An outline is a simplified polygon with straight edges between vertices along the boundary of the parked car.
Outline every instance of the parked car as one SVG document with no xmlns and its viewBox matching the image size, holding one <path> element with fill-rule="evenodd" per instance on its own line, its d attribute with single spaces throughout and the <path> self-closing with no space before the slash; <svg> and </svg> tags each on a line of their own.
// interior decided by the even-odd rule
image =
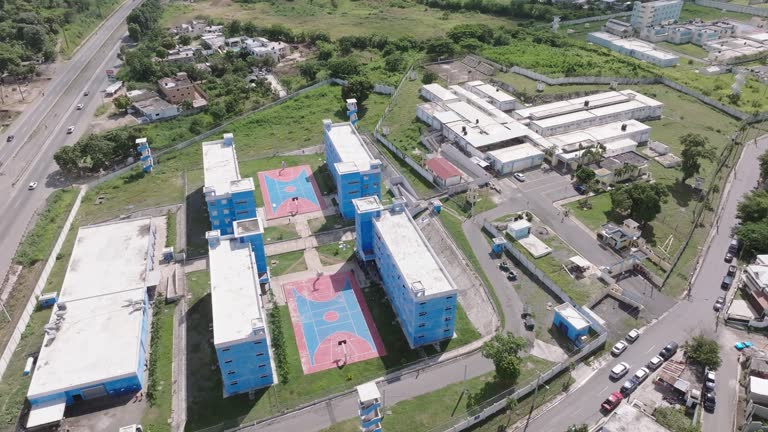
<svg viewBox="0 0 768 432">
<path fill-rule="evenodd" d="M 654 356 L 646 365 L 650 370 L 654 371 L 660 367 L 664 362 L 663 358 L 659 356 Z"/>
<path fill-rule="evenodd" d="M 623 341 L 618 341 L 613 347 L 611 351 L 611 352 L 614 356 L 618 356 L 624 352 L 627 349 L 628 345 L 627 343 Z"/>
<path fill-rule="evenodd" d="M 740 351 L 746 348 L 748 348 L 752 346 L 753 345 L 751 342 L 747 341 L 743 341 L 735 344 L 735 348 Z"/>
<path fill-rule="evenodd" d="M 525 329 L 529 331 L 533 331 L 535 327 L 535 323 L 531 316 L 528 316 L 524 318 L 524 323 Z"/>
<path fill-rule="evenodd" d="M 508 273 L 507 274 L 507 279 L 511 281 L 513 281 L 517 280 L 517 276 L 515 272 L 514 271 L 510 269 Z"/>
<path fill-rule="evenodd" d="M 703 400 L 703 406 L 706 411 L 711 413 L 714 412 L 716 405 L 716 397 L 715 392 L 707 392 L 709 393 L 705 393 Z"/>
<path fill-rule="evenodd" d="M 621 394 L 625 396 L 625 397 L 632 393 L 637 387 L 638 383 L 634 378 L 631 378 L 626 381 L 625 381 L 620 390 Z"/>
<path fill-rule="evenodd" d="M 707 370 L 705 373 L 705 380 L 704 387 L 705 385 L 705 390 L 710 392 L 715 390 L 716 382 L 716 375 L 714 371 Z"/>
<path fill-rule="evenodd" d="M 740 248 L 741 244 L 739 240 L 737 239 L 732 239 L 730 243 L 729 244 L 727 251 L 732 255 L 736 255 L 738 252 Z"/>
<path fill-rule="evenodd" d="M 626 336 L 625 338 L 628 342 L 632 343 L 638 339 L 640 335 L 640 333 L 637 329 L 632 329 Z"/>
<path fill-rule="evenodd" d="M 733 256 L 731 252 L 727 252 L 724 258 L 724 261 L 728 263 L 732 262 L 733 260 Z"/>
<path fill-rule="evenodd" d="M 665 360 L 669 360 L 677 351 L 679 347 L 677 343 L 675 342 L 670 342 L 660 351 L 659 356 L 663 358 Z"/>
<path fill-rule="evenodd" d="M 515 179 L 516 179 L 520 182 L 525 182 L 526 180 L 526 178 L 524 174 L 520 173 L 514 173 L 513 175 Z"/>
<path fill-rule="evenodd" d="M 89 96 L 89 91 L 85 90 L 87 91 L 84 91 L 83 95 L 85 96 Z"/>
<path fill-rule="evenodd" d="M 34 190 L 38 186 L 38 182 L 34 181 L 28 185 L 28 190 Z"/>
<path fill-rule="evenodd" d="M 580 184 L 575 184 L 573 187 L 575 191 L 582 195 L 584 195 L 587 191 L 587 189 L 584 185 Z"/>
<path fill-rule="evenodd" d="M 629 366 L 626 362 L 622 362 L 618 364 L 611 370 L 610 374 L 610 378 L 617 380 L 623 377 L 629 370 Z"/>
<path fill-rule="evenodd" d="M 601 410 L 607 413 L 613 411 L 621 403 L 623 399 L 623 395 L 619 392 L 613 392 L 601 405 Z"/>
<path fill-rule="evenodd" d="M 13 135 L 9 135 L 7 138 L 7 142 L 12 142 L 15 138 L 15 136 Z"/>
<path fill-rule="evenodd" d="M 730 265 L 727 272 L 727 275 L 732 276 L 734 276 L 737 270 L 737 266 L 735 265 Z"/>
<path fill-rule="evenodd" d="M 725 300 L 725 296 L 721 296 L 716 299 L 716 300 L 713 306 L 713 309 L 718 312 L 721 311 L 724 306 Z"/>
<path fill-rule="evenodd" d="M 67 129 L 66 133 L 68 134 L 72 134 L 73 133 L 75 128 L 73 127 L 75 126 L 69 126 Z"/>
<path fill-rule="evenodd" d="M 721 284 L 721 288 L 727 290 L 728 290 L 733 282 L 733 277 L 728 275 L 724 276 L 722 281 Z"/>
<path fill-rule="evenodd" d="M 84 108 L 84 104 L 80 103 L 81 104 L 77 104 L 76 107 L 77 110 L 82 110 Z"/>
<path fill-rule="evenodd" d="M 642 368 L 641 368 L 634 374 L 633 379 L 639 384 L 643 382 L 650 374 L 650 370 L 644 367 Z"/>
</svg>

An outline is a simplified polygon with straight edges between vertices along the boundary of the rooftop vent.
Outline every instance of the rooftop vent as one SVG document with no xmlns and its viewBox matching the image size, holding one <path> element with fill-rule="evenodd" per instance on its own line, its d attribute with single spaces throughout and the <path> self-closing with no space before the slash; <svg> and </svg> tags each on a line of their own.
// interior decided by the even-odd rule
<svg viewBox="0 0 768 432">
<path fill-rule="evenodd" d="M 584 102 L 584 107 L 588 107 L 589 106 L 589 102 L 590 101 L 586 100 Z"/>
<path fill-rule="evenodd" d="M 621 126 L 621 131 L 623 131 L 623 132 L 627 130 L 627 125 L 623 123 Z"/>
</svg>

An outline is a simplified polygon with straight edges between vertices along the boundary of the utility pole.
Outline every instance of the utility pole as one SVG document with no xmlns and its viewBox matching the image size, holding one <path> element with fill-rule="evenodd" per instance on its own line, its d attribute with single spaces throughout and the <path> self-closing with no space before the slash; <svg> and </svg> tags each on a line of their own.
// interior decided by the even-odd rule
<svg viewBox="0 0 768 432">
<path fill-rule="evenodd" d="M 531 418 L 533 413 L 535 409 L 537 393 L 538 393 L 538 389 L 540 385 L 541 374 L 540 372 L 537 378 L 537 379 L 533 397 L 532 396 L 532 401 L 531 408 L 528 415 L 523 431 L 524 432 L 526 432 Z"/>
</svg>

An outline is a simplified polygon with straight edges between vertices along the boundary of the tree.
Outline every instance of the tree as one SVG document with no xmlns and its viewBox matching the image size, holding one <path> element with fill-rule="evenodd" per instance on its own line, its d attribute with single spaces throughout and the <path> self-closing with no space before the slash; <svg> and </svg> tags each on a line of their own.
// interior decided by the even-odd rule
<svg viewBox="0 0 768 432">
<path fill-rule="evenodd" d="M 706 337 L 701 334 L 695 336 L 685 343 L 684 347 L 687 359 L 712 370 L 717 370 L 720 366 L 722 362 L 720 355 L 720 349 L 717 341 Z"/>
<path fill-rule="evenodd" d="M 565 431 L 568 432 L 589 432 L 589 428 L 586 424 L 582 424 L 580 425 L 572 425 Z"/>
<path fill-rule="evenodd" d="M 497 378 L 502 381 L 510 384 L 516 382 L 521 372 L 521 366 L 523 361 L 519 356 L 520 352 L 524 351 L 528 345 L 524 338 L 515 336 L 508 332 L 503 334 L 501 333 L 496 334 L 482 345 L 481 352 L 482 356 L 491 360 L 494 364 Z"/>
<path fill-rule="evenodd" d="M 390 72 L 396 72 L 400 71 L 405 63 L 405 58 L 403 54 L 399 53 L 393 53 L 385 58 L 385 69 Z"/>
<path fill-rule="evenodd" d="M 135 42 L 139 42 L 141 39 L 141 34 L 142 36 L 141 30 L 137 24 L 131 24 L 128 24 L 128 34 L 130 39 Z"/>
<path fill-rule="evenodd" d="M 54 153 L 53 158 L 61 171 L 69 175 L 80 175 L 80 168 L 79 163 L 81 159 L 79 152 L 75 148 L 74 146 L 63 146 Z"/>
<path fill-rule="evenodd" d="M 155 51 L 155 56 L 160 59 L 164 59 L 168 57 L 168 50 L 162 47 L 158 47 Z"/>
<path fill-rule="evenodd" d="M 760 177 L 764 181 L 768 181 L 768 151 L 764 152 L 759 158 Z"/>
<path fill-rule="evenodd" d="M 309 82 L 311 82 L 315 80 L 320 68 L 316 62 L 306 61 L 300 64 L 298 68 L 300 75 L 304 78 Z"/>
<path fill-rule="evenodd" d="M 179 106 L 183 112 L 191 110 L 193 108 L 193 104 L 191 100 L 187 99 L 183 99 L 179 105 Z"/>
<path fill-rule="evenodd" d="M 456 52 L 456 47 L 453 42 L 449 39 L 444 37 L 434 38 L 427 41 L 425 45 L 425 50 L 427 55 L 434 59 L 437 59 L 443 57 L 449 57 L 453 56 Z"/>
<path fill-rule="evenodd" d="M 595 171 L 587 167 L 582 167 L 575 172 L 574 176 L 579 183 L 583 185 L 587 185 L 594 181 L 596 177 Z"/>
<path fill-rule="evenodd" d="M 661 210 L 661 204 L 669 194 L 665 187 L 658 183 L 634 183 L 630 185 L 617 187 L 610 192 L 610 196 L 613 210 L 624 215 L 628 215 L 638 223 L 644 224 L 653 220 Z"/>
<path fill-rule="evenodd" d="M 191 36 L 187 34 L 183 34 L 179 36 L 178 37 L 178 44 L 182 46 L 187 46 L 191 44 L 192 40 Z"/>
<path fill-rule="evenodd" d="M 688 179 L 693 177 L 699 173 L 701 168 L 701 159 L 713 161 L 715 158 L 715 149 L 708 147 L 709 139 L 697 133 L 687 133 L 680 138 L 680 144 L 684 147 L 681 153 L 682 161 L 681 170 L 683 174 L 681 182 L 685 182 Z"/>
<path fill-rule="evenodd" d="M 743 222 L 741 223 L 754 222 L 759 222 L 768 220 L 768 191 L 763 190 L 747 194 L 737 207 L 737 218 Z"/>
<path fill-rule="evenodd" d="M 437 73 L 429 69 L 426 69 L 423 74 L 422 79 L 422 83 L 425 84 L 430 84 L 436 81 L 437 81 L 438 77 Z"/>
<path fill-rule="evenodd" d="M 482 24 L 460 24 L 453 27 L 448 31 L 447 36 L 450 39 L 455 43 L 460 44 L 464 41 L 469 40 L 475 40 L 484 43 L 490 43 L 493 38 L 493 30 L 488 25 Z"/>
<path fill-rule="evenodd" d="M 334 56 L 335 50 L 334 46 L 332 44 L 324 42 L 318 42 L 317 47 L 318 45 L 318 61 L 328 61 Z"/>
<path fill-rule="evenodd" d="M 736 234 L 741 242 L 744 256 L 751 257 L 757 254 L 766 252 L 766 245 L 768 245 L 768 221 L 763 221 L 761 222 L 753 222 L 745 223 L 739 227 Z"/>
<path fill-rule="evenodd" d="M 130 107 L 131 103 L 131 101 L 129 97 L 125 95 L 121 95 L 116 97 L 113 99 L 113 104 L 117 110 L 121 111 L 125 111 L 126 110 Z"/>
<path fill-rule="evenodd" d="M 331 77 L 345 80 L 351 77 L 358 75 L 360 72 L 360 65 L 354 58 L 335 58 L 327 62 L 327 68 Z"/>
<path fill-rule="evenodd" d="M 348 80 L 348 84 L 342 88 L 341 95 L 343 101 L 353 98 L 357 100 L 358 106 L 362 105 L 368 98 L 373 90 L 374 86 L 372 82 L 366 77 L 355 77 Z"/>
</svg>

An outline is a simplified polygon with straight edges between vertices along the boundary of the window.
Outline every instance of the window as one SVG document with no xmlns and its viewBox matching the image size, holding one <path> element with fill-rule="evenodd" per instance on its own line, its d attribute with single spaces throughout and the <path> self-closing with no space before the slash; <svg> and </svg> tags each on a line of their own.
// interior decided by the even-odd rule
<svg viewBox="0 0 768 432">
<path fill-rule="evenodd" d="M 417 326 L 420 328 L 421 328 L 425 327 L 425 323 L 421 323 Z"/>
<path fill-rule="evenodd" d="M 418 335 L 417 338 L 420 339 L 424 338 L 424 335 Z"/>
<path fill-rule="evenodd" d="M 454 298 L 451 296 L 449 296 L 444 299 L 449 300 L 450 300 Z"/>
<path fill-rule="evenodd" d="M 222 349 L 223 352 L 227 352 L 230 351 L 230 348 L 226 348 Z"/>
<path fill-rule="evenodd" d="M 444 329 L 444 333 L 450 332 L 451 331 L 450 328 L 446 328 L 448 329 Z"/>
<path fill-rule="evenodd" d="M 232 362 L 232 360 L 227 360 L 223 363 L 227 364 L 231 364 Z"/>
<path fill-rule="evenodd" d="M 237 211 L 236 214 L 238 215 L 247 214 L 248 212 L 248 210 L 240 210 L 242 211 Z"/>
<path fill-rule="evenodd" d="M 233 375 L 237 373 L 234 371 L 229 371 L 228 370 L 227 375 Z"/>
<path fill-rule="evenodd" d="M 226 215 L 230 213 L 229 209 L 224 209 L 223 208 L 222 212 L 225 216 Z"/>
<path fill-rule="evenodd" d="M 346 183 L 348 184 L 346 185 L 354 185 L 359 184 L 359 181 L 351 181 Z"/>
<path fill-rule="evenodd" d="M 227 225 L 228 224 L 231 222 L 231 219 L 229 218 L 225 218 L 224 221 Z"/>
<path fill-rule="evenodd" d="M 225 199 L 223 199 L 219 201 L 221 205 L 226 205 L 228 201 Z"/>
<path fill-rule="evenodd" d="M 229 383 L 231 384 L 229 385 L 234 386 L 238 384 L 238 381 L 233 381 Z"/>
<path fill-rule="evenodd" d="M 270 376 L 268 374 L 264 374 L 259 377 L 261 378 L 266 378 Z"/>
<path fill-rule="evenodd" d="M 425 302 L 420 302 L 419 305 L 421 306 L 423 306 L 427 303 Z"/>
<path fill-rule="evenodd" d="M 257 353 L 256 356 L 262 356 L 265 354 L 263 353 Z"/>
<path fill-rule="evenodd" d="M 420 311 L 419 316 L 426 316 L 427 314 L 427 312 L 421 312 Z"/>
<path fill-rule="evenodd" d="M 218 211 L 212 210 L 210 212 L 210 216 L 214 216 L 214 217 L 218 215 Z"/>
<path fill-rule="evenodd" d="M 255 345 L 259 345 L 263 343 L 263 341 L 258 341 L 254 342 Z"/>
<path fill-rule="evenodd" d="M 453 309 L 452 307 L 447 307 L 443 310 L 448 311 L 449 311 Z"/>
<path fill-rule="evenodd" d="M 259 363 L 258 368 L 265 368 L 266 366 L 266 364 L 260 364 Z"/>
<path fill-rule="evenodd" d="M 245 200 L 238 200 L 240 201 L 235 201 L 235 204 L 238 205 L 243 205 L 247 203 L 247 201 Z"/>
<path fill-rule="evenodd" d="M 452 317 L 447 317 L 445 318 L 444 319 L 445 322 L 450 322 L 452 319 Z"/>
</svg>

